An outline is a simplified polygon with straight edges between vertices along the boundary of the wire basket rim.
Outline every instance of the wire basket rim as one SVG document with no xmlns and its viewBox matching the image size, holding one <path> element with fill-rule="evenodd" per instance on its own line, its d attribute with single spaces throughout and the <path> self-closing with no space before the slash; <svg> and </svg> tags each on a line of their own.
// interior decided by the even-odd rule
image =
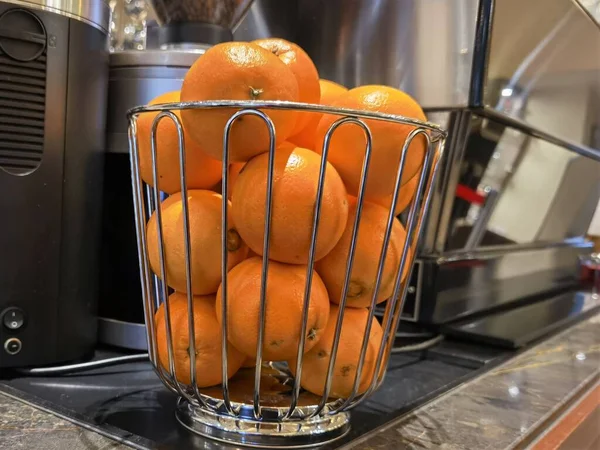
<svg viewBox="0 0 600 450">
<path fill-rule="evenodd" d="M 405 124 L 424 128 L 434 133 L 433 142 L 447 137 L 447 131 L 438 125 L 433 123 L 403 116 L 378 112 L 328 106 L 319 104 L 283 101 L 278 100 L 272 101 L 246 100 L 209 100 L 205 101 L 181 102 L 164 103 L 153 105 L 143 105 L 132 108 L 127 111 L 127 115 L 128 119 L 132 119 L 133 117 L 145 112 L 159 112 L 188 109 L 214 109 L 224 107 L 278 109 L 291 109 L 332 114 L 351 116 L 368 119 L 372 119 Z"/>
</svg>

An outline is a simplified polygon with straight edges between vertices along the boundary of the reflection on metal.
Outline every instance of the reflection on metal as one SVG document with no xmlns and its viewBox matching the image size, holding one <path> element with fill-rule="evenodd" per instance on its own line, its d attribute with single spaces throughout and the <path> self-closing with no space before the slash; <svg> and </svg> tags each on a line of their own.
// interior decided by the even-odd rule
<svg viewBox="0 0 600 450">
<path fill-rule="evenodd" d="M 600 0 L 574 0 L 579 4 L 580 4 L 582 8 L 598 25 L 600 28 Z"/>
<path fill-rule="evenodd" d="M 316 62 L 321 78 L 333 80 L 350 87 L 369 84 L 384 84 L 402 89 L 410 93 L 425 107 L 454 107 L 467 105 L 472 65 L 478 0 L 401 0 L 299 0 L 296 40 Z"/>
<path fill-rule="evenodd" d="M 306 446 L 333 440 L 345 434 L 349 428 L 347 411 L 364 401 L 382 382 L 395 338 L 395 332 L 409 284 L 401 275 L 413 264 L 425 214 L 441 157 L 446 133 L 436 125 L 408 118 L 375 112 L 280 101 L 217 101 L 187 102 L 137 107 L 129 111 L 129 139 L 136 228 L 149 357 L 162 383 L 180 396 L 176 415 L 181 424 L 199 434 L 232 443 L 254 446 Z M 316 191 L 310 244 L 298 343 L 294 382 L 289 374 L 263 359 L 263 342 L 265 335 L 269 254 L 275 154 L 275 126 L 264 110 L 283 109 L 334 114 L 341 116 L 326 132 L 322 150 L 322 159 Z M 244 115 L 251 115 L 262 120 L 269 131 L 268 162 L 266 185 L 264 236 L 257 334 L 256 356 L 252 391 L 245 390 L 250 396 L 236 396 L 241 378 L 228 379 L 228 259 L 227 240 L 230 133 L 233 123 Z M 223 131 L 222 229 L 221 286 L 221 353 L 222 385 L 201 390 L 196 382 L 196 348 L 192 286 L 192 258 L 190 221 L 186 178 L 184 129 L 178 117 L 171 110 L 192 109 L 241 108 L 230 117 Z M 343 287 L 322 394 L 315 396 L 299 389 L 303 362 L 313 270 L 330 138 L 342 123 L 362 128 L 366 138 L 365 154 L 357 198 L 357 205 Z M 330 397 L 340 339 L 358 234 L 371 154 L 371 134 L 369 123 L 360 119 L 376 120 L 411 128 L 400 152 L 393 194 L 382 244 L 374 287 L 351 391 L 344 398 Z M 181 365 L 175 363 L 175 344 L 167 279 L 167 263 L 160 193 L 158 187 L 157 128 L 160 120 L 171 120 L 178 132 L 182 227 L 187 299 L 189 370 L 189 384 L 181 382 Z M 405 161 L 412 139 L 425 138 L 427 145 L 415 195 L 410 205 L 406 225 L 406 237 L 394 276 L 394 288 L 383 315 L 381 338 L 372 368 L 374 374 L 365 389 L 358 390 L 365 377 L 368 351 L 377 295 L 382 282 L 385 262 L 395 218 L 394 211 L 398 200 Z M 140 161 L 136 128 L 139 115 L 151 111 L 159 112 L 153 120 L 150 138 L 153 175 L 153 187 L 145 184 L 140 177 Z M 265 381 L 276 375 L 293 388 L 280 405 L 266 390 Z M 167 359 L 158 357 L 156 310 L 163 303 Z M 147 242 L 146 223 L 152 213 L 156 219 L 157 239 L 155 243 Z M 159 266 L 151 270 L 148 257 L 149 245 L 157 245 Z"/>
<path fill-rule="evenodd" d="M 505 103 L 512 97 L 514 92 L 518 87 L 521 79 L 529 68 L 540 56 L 542 52 L 552 44 L 551 53 L 551 59 L 555 56 L 559 49 L 565 48 L 566 43 L 564 40 L 560 42 L 557 36 L 561 33 L 572 18 L 575 11 L 571 10 L 563 17 L 559 21 L 551 30 L 532 50 L 519 65 L 504 89 L 502 90 L 502 94 L 497 104 L 494 108 L 501 111 L 505 108 Z M 530 80 L 526 82 L 525 95 L 530 92 L 536 81 L 538 81 L 543 71 L 534 74 Z M 550 58 L 542 63 L 542 69 L 546 68 L 551 60 Z"/>
<path fill-rule="evenodd" d="M 449 221 L 439 223 L 437 228 L 427 234 L 440 236 L 435 252 L 439 253 L 466 248 L 472 250 L 475 237 L 479 247 L 516 244 L 523 245 L 535 242 L 556 242 L 585 235 L 600 195 L 600 162 L 576 155 L 562 148 L 539 139 L 529 137 L 515 129 L 502 127 L 495 124 L 496 129 L 493 133 L 489 131 L 491 122 L 473 115 L 457 174 L 456 184 L 467 187 L 483 196 L 489 192 L 498 191 L 498 195 L 493 204 L 486 203 L 484 207 L 485 227 L 481 230 L 482 223 L 480 206 L 461 198 L 450 197 L 447 204 L 451 206 L 440 214 Z M 454 154 L 451 147 L 449 155 Z"/>
<path fill-rule="evenodd" d="M 198 22 L 207 23 L 234 30 L 246 14 L 254 0 L 222 0 L 218 3 L 206 1 L 196 0 L 192 1 L 186 0 L 150 0 L 158 20 L 161 25 L 174 23 L 191 22 Z"/>
<path fill-rule="evenodd" d="M 498 191 L 494 190 L 490 190 L 487 194 L 485 202 L 482 208 L 480 209 L 479 214 L 472 228 L 466 243 L 465 245 L 465 249 L 470 250 L 474 249 L 481 243 L 483 238 L 493 211 L 499 197 Z"/>
<path fill-rule="evenodd" d="M 110 9 L 107 2 L 103 0 L 2 0 L 5 2 L 28 8 L 38 9 L 55 13 L 84 22 L 106 33 L 108 32 L 108 26 L 110 13 Z"/>
<path fill-rule="evenodd" d="M 298 0 L 296 40 L 314 58 L 322 78 L 334 80 L 350 87 L 367 84 L 384 84 L 406 90 L 424 106 L 430 118 L 450 131 L 438 181 L 433 190 L 420 251 L 418 298 L 411 294 L 408 315 L 418 320 L 433 321 L 479 309 L 469 306 L 469 301 L 480 301 L 483 295 L 492 306 L 496 291 L 505 291 L 503 301 L 517 301 L 521 296 L 534 295 L 555 286 L 553 275 L 574 281 L 578 273 L 577 256 L 583 251 L 572 241 L 585 234 L 600 192 L 600 56 L 600 30 L 587 14 L 572 0 L 497 0 Z M 528 259 L 528 271 L 497 279 L 493 275 L 496 260 L 519 261 L 523 251 L 543 252 L 556 244 L 569 247 L 553 256 Z M 457 196 L 457 188 L 470 192 L 473 198 L 486 198 L 487 192 L 493 192 L 483 207 Z M 439 298 L 450 303 L 452 296 L 459 308 L 451 313 L 437 315 Z M 472 280 L 484 273 L 489 285 L 472 289 Z M 471 266 L 474 253 L 478 262 Z M 462 267 L 457 261 L 470 262 Z"/>
<path fill-rule="evenodd" d="M 242 21 L 234 32 L 234 41 L 250 41 L 261 38 L 278 37 L 290 40 L 295 42 L 295 33 L 297 25 L 298 7 L 298 0 L 255 0 Z"/>
<path fill-rule="evenodd" d="M 411 310 L 418 305 L 418 321 L 438 324 L 504 308 L 509 304 L 520 304 L 578 286 L 580 270 L 579 257 L 590 253 L 592 245 L 582 239 L 559 244 L 545 243 L 526 246 L 499 246 L 492 248 L 479 248 L 473 251 L 462 250 L 448 253 L 441 257 L 429 256 L 421 256 L 419 268 L 421 272 L 417 287 L 420 297 L 409 296 L 404 308 Z"/>
<path fill-rule="evenodd" d="M 296 41 L 303 46 L 315 61 L 322 77 L 339 82 L 349 87 L 368 84 L 384 84 L 406 90 L 428 109 L 478 108 L 481 115 L 494 114 L 516 122 L 521 128 L 554 140 L 559 145 L 581 150 L 589 156 L 594 154 L 590 133 L 578 126 L 598 120 L 600 105 L 600 58 L 591 55 L 600 55 L 600 33 L 596 24 L 574 1 L 518 0 L 382 0 L 374 3 L 368 0 L 298 0 L 298 19 L 290 26 L 296 29 Z M 514 95 L 520 95 L 521 101 L 530 104 L 527 111 L 510 108 L 506 111 L 506 104 L 514 101 Z M 556 127 L 558 121 L 566 122 L 564 127 Z M 503 89 L 497 89 L 500 82 L 504 83 Z"/>
<path fill-rule="evenodd" d="M 135 350 L 147 350 L 147 337 L 145 325 L 141 323 L 134 323 L 116 320 L 109 318 L 104 318 L 100 317 L 98 320 L 98 338 L 101 343 L 123 348 Z"/>
<path fill-rule="evenodd" d="M 448 144 L 441 170 L 442 174 L 438 182 L 439 186 L 434 192 L 440 192 L 440 198 L 438 203 L 434 203 L 430 212 L 422 248 L 422 252 L 427 254 L 443 252 L 446 246 L 447 237 L 450 226 L 452 207 L 455 201 L 455 194 L 462 168 L 462 164 L 473 117 L 471 113 L 467 111 L 451 112 L 449 123 L 446 127 L 449 131 Z"/>
<path fill-rule="evenodd" d="M 489 19 L 492 23 L 484 99 L 482 106 L 523 122 L 526 127 L 542 132 L 584 148 L 594 148 L 588 128 L 592 122 L 600 123 L 600 29 L 574 1 L 564 0 L 549 2 L 542 0 L 532 0 L 525 2 L 518 0 L 494 1 L 494 16 Z M 511 97 L 496 98 L 488 88 L 498 79 L 508 79 L 507 89 L 519 87 L 528 104 L 525 116 L 521 117 L 510 112 L 503 112 L 502 105 Z"/>
</svg>

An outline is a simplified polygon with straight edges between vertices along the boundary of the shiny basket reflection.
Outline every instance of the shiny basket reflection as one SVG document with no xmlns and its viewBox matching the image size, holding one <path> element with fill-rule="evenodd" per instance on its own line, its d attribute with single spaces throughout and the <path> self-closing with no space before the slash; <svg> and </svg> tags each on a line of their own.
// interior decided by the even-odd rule
<svg viewBox="0 0 600 450">
<path fill-rule="evenodd" d="M 446 133 L 435 125 L 397 116 L 298 103 L 271 101 L 207 101 L 201 102 L 168 104 L 134 108 L 129 113 L 129 134 L 134 205 L 143 298 L 150 359 L 163 383 L 178 396 L 177 418 L 186 427 L 200 434 L 231 443 L 268 447 L 315 445 L 338 438 L 349 430 L 348 411 L 369 396 L 383 381 L 410 275 L 401 279 L 405 267 L 412 267 L 416 246 L 427 208 Z M 263 361 L 262 354 L 265 323 L 267 274 L 273 186 L 273 163 L 275 152 L 275 128 L 268 115 L 270 108 L 334 114 L 340 117 L 332 124 L 325 137 L 315 202 L 302 315 L 296 366 L 291 372 L 284 364 Z M 187 108 L 202 109 L 230 108 L 234 112 L 224 128 L 222 194 L 222 298 L 221 306 L 222 326 L 222 386 L 200 389 L 195 382 L 195 335 L 191 288 L 191 257 L 183 127 L 173 111 Z M 229 187 L 229 136 L 233 123 L 245 114 L 261 118 L 270 135 L 268 179 L 266 193 L 265 236 L 263 250 L 256 367 L 227 381 L 227 281 L 227 195 Z M 301 389 L 300 380 L 307 328 L 309 296 L 311 288 L 327 158 L 331 136 L 341 126 L 361 127 L 366 139 L 365 153 L 345 277 L 323 395 L 317 396 Z M 340 399 L 329 398 L 359 227 L 367 174 L 371 155 L 371 132 L 364 119 L 383 121 L 407 125 L 412 128 L 403 146 L 395 182 L 395 188 L 379 260 L 372 299 L 351 395 Z M 169 301 L 165 305 L 165 322 L 169 360 L 169 366 L 166 370 L 158 361 L 155 316 L 158 307 L 168 296 L 165 261 L 160 208 L 156 208 L 161 198 L 157 181 L 156 129 L 160 120 L 170 120 L 175 123 L 178 134 L 187 289 L 190 372 L 190 385 L 179 383 L 175 371 Z M 394 295 L 387 301 L 381 325 L 383 332 L 376 359 L 374 375 L 366 391 L 358 394 L 377 295 L 381 282 L 407 150 L 412 140 L 420 135 L 426 139 L 427 146 L 416 192 L 407 210 L 405 225 L 407 236 L 395 274 Z M 159 112 L 152 125 L 151 141 L 154 187 L 147 186 L 141 179 L 136 128 L 140 113 Z M 146 222 L 156 209 L 160 263 L 160 278 L 151 272 L 146 244 Z"/>
</svg>

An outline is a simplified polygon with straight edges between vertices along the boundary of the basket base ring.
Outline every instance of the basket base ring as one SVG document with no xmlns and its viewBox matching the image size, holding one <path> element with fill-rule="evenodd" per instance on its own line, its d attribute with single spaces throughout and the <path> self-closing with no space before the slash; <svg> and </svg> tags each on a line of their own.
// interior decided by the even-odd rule
<svg viewBox="0 0 600 450">
<path fill-rule="evenodd" d="M 251 447 L 270 448 L 303 448 L 326 444 L 342 437 L 350 431 L 349 413 L 343 412 L 334 415 L 297 421 L 289 421 L 280 423 L 254 420 L 246 418 L 236 418 L 223 414 L 219 414 L 191 404 L 182 398 L 178 399 L 175 416 L 181 425 L 196 434 L 210 439 L 229 444 Z"/>
</svg>

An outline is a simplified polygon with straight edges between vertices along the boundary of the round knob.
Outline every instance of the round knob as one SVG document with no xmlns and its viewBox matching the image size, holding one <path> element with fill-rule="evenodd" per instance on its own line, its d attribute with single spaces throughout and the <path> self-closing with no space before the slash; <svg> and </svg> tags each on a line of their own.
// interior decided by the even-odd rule
<svg viewBox="0 0 600 450">
<path fill-rule="evenodd" d="M 47 37 L 45 27 L 39 18 L 31 12 L 23 9 L 12 9 L 7 11 L 0 16 L 0 50 L 12 59 L 23 62 L 32 61 L 42 55 L 46 47 Z"/>
<path fill-rule="evenodd" d="M 4 344 L 4 348 L 7 353 L 11 355 L 15 355 L 19 353 L 21 351 L 22 345 L 21 341 L 17 338 L 9 338 Z"/>
</svg>

